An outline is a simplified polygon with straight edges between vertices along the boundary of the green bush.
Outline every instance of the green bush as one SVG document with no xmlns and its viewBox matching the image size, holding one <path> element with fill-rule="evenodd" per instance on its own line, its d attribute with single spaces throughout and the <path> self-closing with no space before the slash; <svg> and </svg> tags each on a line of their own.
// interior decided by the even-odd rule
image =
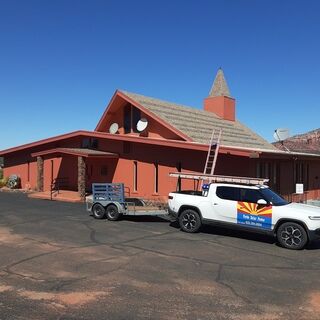
<svg viewBox="0 0 320 320">
<path fill-rule="evenodd" d="M 4 169 L 0 168 L 0 180 L 4 179 L 3 178 L 3 170 Z"/>
<path fill-rule="evenodd" d="M 4 178 L 0 179 L 0 188 L 6 186 L 8 181 L 8 178 Z"/>
</svg>

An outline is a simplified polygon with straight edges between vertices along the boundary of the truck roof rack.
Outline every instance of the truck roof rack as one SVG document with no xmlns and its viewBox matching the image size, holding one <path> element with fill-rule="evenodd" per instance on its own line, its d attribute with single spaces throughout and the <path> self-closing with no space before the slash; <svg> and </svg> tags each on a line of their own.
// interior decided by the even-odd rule
<svg viewBox="0 0 320 320">
<path fill-rule="evenodd" d="M 173 173 L 169 173 L 169 176 L 178 178 L 189 179 L 212 182 L 229 183 L 233 183 L 251 185 L 264 185 L 268 183 L 269 179 L 256 178 L 244 177 L 231 176 L 215 175 L 209 175 L 197 173 L 189 173 L 175 172 Z"/>
</svg>

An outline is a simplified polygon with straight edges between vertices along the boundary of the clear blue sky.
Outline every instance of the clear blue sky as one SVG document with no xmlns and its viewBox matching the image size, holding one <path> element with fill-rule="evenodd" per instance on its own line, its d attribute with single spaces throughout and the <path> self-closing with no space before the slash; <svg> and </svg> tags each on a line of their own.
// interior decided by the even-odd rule
<svg viewBox="0 0 320 320">
<path fill-rule="evenodd" d="M 217 69 L 222 66 L 232 94 L 237 100 L 237 118 L 271 142 L 273 130 L 278 127 L 288 127 L 293 135 L 320 127 L 320 1 L 314 0 L 200 0 L 123 1 L 21 0 L 0 0 L 0 107 L 1 121 L 0 150 L 5 148 L 80 129 L 93 130 L 112 94 L 119 88 L 200 108 L 209 91 Z"/>
</svg>

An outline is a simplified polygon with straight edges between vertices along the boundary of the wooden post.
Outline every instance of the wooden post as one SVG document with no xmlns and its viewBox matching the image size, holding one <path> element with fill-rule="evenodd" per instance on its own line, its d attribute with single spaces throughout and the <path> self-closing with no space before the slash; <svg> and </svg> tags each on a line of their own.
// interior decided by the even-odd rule
<svg viewBox="0 0 320 320">
<path fill-rule="evenodd" d="M 40 156 L 38 156 L 37 159 L 37 191 L 41 192 L 43 191 L 44 181 L 43 175 L 44 171 L 44 162 L 42 157 Z"/>
<path fill-rule="evenodd" d="M 86 170 L 86 166 L 84 157 L 78 156 L 78 193 L 81 199 L 84 200 L 85 200 L 86 182 L 86 178 L 85 174 Z"/>
</svg>

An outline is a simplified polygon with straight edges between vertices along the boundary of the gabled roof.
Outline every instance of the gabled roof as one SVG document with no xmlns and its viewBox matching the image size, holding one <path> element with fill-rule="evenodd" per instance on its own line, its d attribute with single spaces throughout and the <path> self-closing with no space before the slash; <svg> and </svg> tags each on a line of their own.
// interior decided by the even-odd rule
<svg viewBox="0 0 320 320">
<path fill-rule="evenodd" d="M 97 125 L 95 131 L 101 132 L 105 132 L 105 124 L 107 121 L 109 115 L 112 115 L 118 111 L 119 105 L 116 101 L 123 99 L 134 106 L 139 109 L 146 115 L 154 120 L 171 132 L 176 135 L 178 140 L 188 141 L 192 141 L 191 139 L 177 128 L 173 126 L 169 123 L 156 115 L 156 114 L 151 112 L 136 100 L 132 99 L 130 96 L 125 94 L 124 91 L 116 90 L 113 96 L 104 112 Z"/>
<path fill-rule="evenodd" d="M 124 91 L 119 91 L 122 93 L 137 102 L 145 108 L 177 129 L 196 142 L 204 144 L 209 144 L 213 128 L 222 129 L 223 131 L 221 142 L 221 144 L 225 146 L 251 148 L 269 150 L 273 151 L 277 150 L 274 146 L 255 133 L 238 121 L 230 121 L 219 118 L 218 116 L 211 112 L 206 111 L 149 97 Z"/>
<path fill-rule="evenodd" d="M 224 76 L 223 70 L 220 68 L 218 71 L 214 81 L 211 89 L 209 93 L 209 97 L 224 96 L 231 97 L 230 91 Z"/>
</svg>

